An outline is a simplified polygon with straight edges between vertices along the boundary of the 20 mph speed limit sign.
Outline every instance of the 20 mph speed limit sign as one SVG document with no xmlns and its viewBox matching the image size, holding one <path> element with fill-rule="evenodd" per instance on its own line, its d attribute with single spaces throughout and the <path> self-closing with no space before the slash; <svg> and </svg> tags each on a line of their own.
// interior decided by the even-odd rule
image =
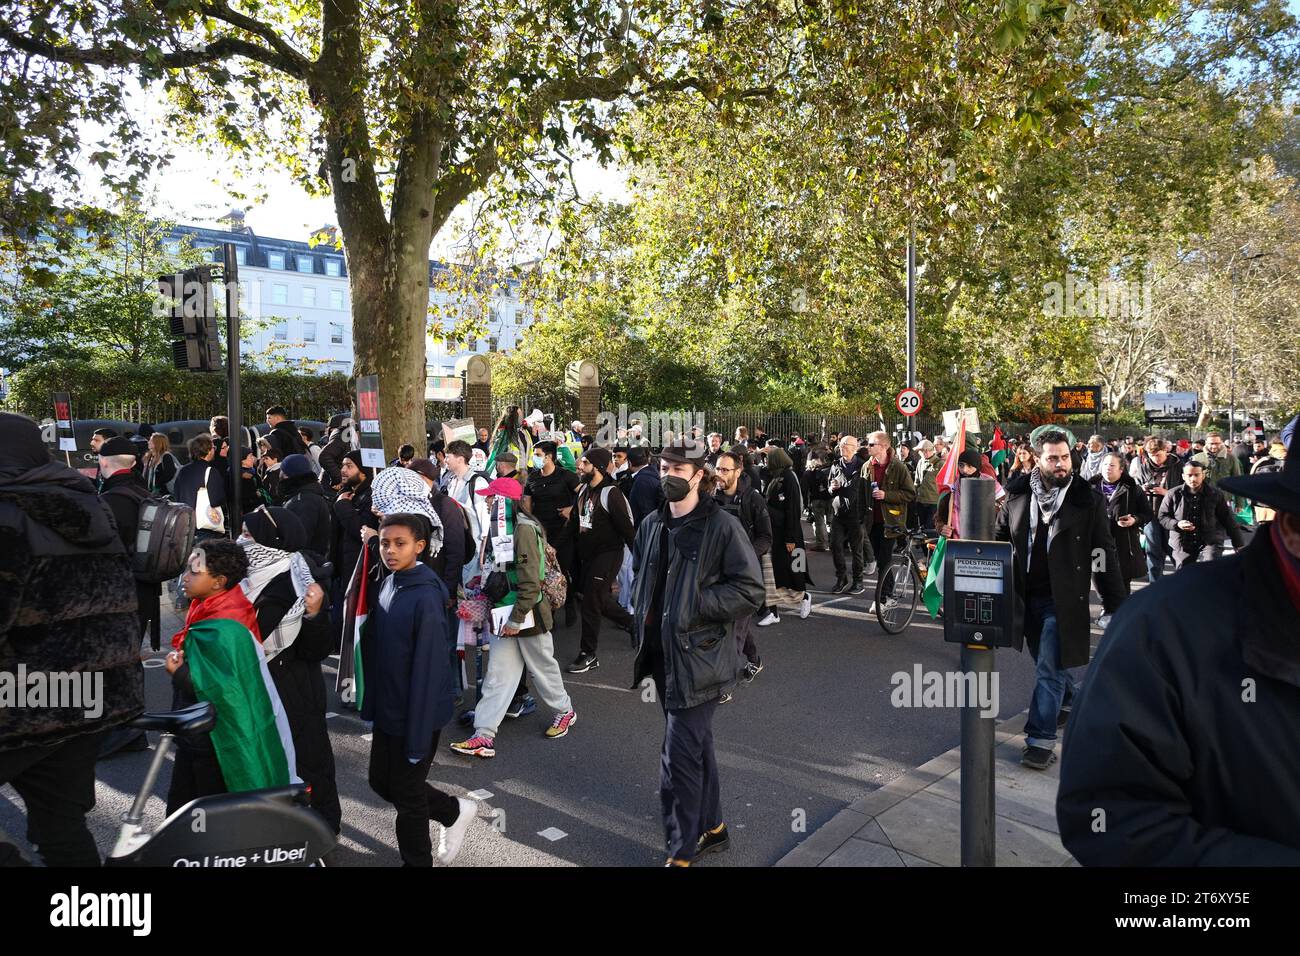
<svg viewBox="0 0 1300 956">
<path fill-rule="evenodd" d="M 919 413 L 923 405 L 922 395 L 915 388 L 906 388 L 899 392 L 896 398 L 896 407 L 900 414 L 907 416 L 914 416 Z"/>
</svg>

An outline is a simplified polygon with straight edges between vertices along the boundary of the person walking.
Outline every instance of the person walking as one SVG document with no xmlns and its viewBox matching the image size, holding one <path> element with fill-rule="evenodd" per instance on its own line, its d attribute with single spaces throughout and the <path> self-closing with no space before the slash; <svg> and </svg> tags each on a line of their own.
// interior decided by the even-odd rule
<svg viewBox="0 0 1300 956">
<path fill-rule="evenodd" d="M 1245 546 L 1244 537 L 1223 492 L 1209 483 L 1205 467 L 1200 459 L 1193 458 L 1183 465 L 1183 483 L 1166 495 L 1160 507 L 1159 521 L 1168 534 L 1176 571 L 1191 563 L 1217 560 L 1222 554 L 1225 539 L 1231 539 L 1235 548 L 1239 550 Z"/>
<path fill-rule="evenodd" d="M 721 452 L 714 467 L 717 477 L 717 483 L 714 495 L 719 505 L 739 521 L 761 565 L 763 557 L 769 554 L 773 545 L 772 523 L 767 504 L 762 494 L 750 486 L 748 476 L 744 474 L 741 455 L 731 452 Z M 752 682 L 764 666 L 756 647 L 753 635 L 754 615 L 744 615 L 734 620 L 734 632 L 737 643 L 746 660 L 744 678 L 745 683 Z M 728 703 L 731 698 L 730 693 L 724 693 L 718 703 Z"/>
<path fill-rule="evenodd" d="M 1072 705 L 1076 689 L 1069 668 L 1087 665 L 1090 654 L 1089 596 L 1094 558 L 1100 551 L 1101 565 L 1097 578 L 1105 614 L 1114 614 L 1126 596 L 1106 505 L 1081 476 L 1074 473 L 1070 443 L 1066 433 L 1050 429 L 1039 434 L 1034 448 L 1040 465 L 1027 476 L 1013 478 L 1007 488 L 1007 502 L 997 516 L 995 538 L 1013 545 L 1016 605 L 1024 629 L 1013 636 L 1018 650 L 1026 642 L 1036 663 L 1036 681 L 1029 708 L 1022 764 L 1034 770 L 1045 770 L 1058 759 L 1055 750 L 1057 733 Z"/>
<path fill-rule="evenodd" d="M 868 439 L 869 463 L 866 467 L 871 469 L 866 477 L 870 482 L 870 514 L 869 539 L 878 573 L 883 573 L 899 543 L 907 533 L 909 505 L 916 498 L 916 487 L 911 473 L 903 461 L 895 455 L 890 436 L 882 430 L 871 434 Z M 892 594 L 884 594 L 886 601 L 892 600 Z"/>
<path fill-rule="evenodd" d="M 1151 510 L 1146 494 L 1125 470 L 1126 460 L 1123 452 L 1109 452 L 1103 461 L 1101 472 L 1088 483 L 1104 498 L 1119 561 L 1121 578 L 1127 593 L 1131 593 L 1131 581 L 1144 577 L 1147 572 L 1146 558 L 1139 539 L 1141 529 L 1154 520 L 1155 516 Z M 1098 581 L 1097 591 L 1102 592 Z"/>
<path fill-rule="evenodd" d="M 766 477 L 764 496 L 770 519 L 772 543 L 766 562 L 761 560 L 768 603 L 766 615 L 757 622 L 757 626 L 769 626 L 780 622 L 778 606 L 797 607 L 800 619 L 807 619 L 811 609 L 811 595 L 808 591 L 807 557 L 801 520 L 802 500 L 798 479 L 788 454 L 778 445 L 772 444 L 764 449 Z"/>
<path fill-rule="evenodd" d="M 829 539 L 828 524 L 831 519 L 831 497 L 828 486 L 830 467 L 829 452 L 824 446 L 818 445 L 809 451 L 805 469 L 801 477 L 801 486 L 807 511 L 807 519 L 814 531 L 814 543 L 810 549 L 823 552 L 829 550 Z"/>
<path fill-rule="evenodd" d="M 180 469 L 179 461 L 170 449 L 170 444 L 166 436 L 155 431 L 148 439 L 148 445 L 142 461 L 144 482 L 150 494 L 161 497 L 171 495 L 174 490 L 175 479 Z"/>
<path fill-rule="evenodd" d="M 604 447 L 592 446 L 579 461 L 581 483 L 572 520 L 577 525 L 577 556 L 580 567 L 582 600 L 581 611 L 581 649 L 576 659 L 566 668 L 569 673 L 583 673 L 600 665 L 596 655 L 602 615 L 608 616 L 622 629 L 631 632 L 633 619 L 613 598 L 612 589 L 622 563 L 624 545 L 632 544 L 635 534 L 632 512 L 625 497 L 607 473 L 612 461 L 612 453 Z"/>
<path fill-rule="evenodd" d="M 734 621 L 757 612 L 766 598 L 757 556 L 738 520 L 721 508 L 712 495 L 714 479 L 705 471 L 705 446 L 689 440 L 663 449 L 659 466 L 666 505 L 643 521 L 634 544 L 634 598 L 637 653 L 633 668 L 633 687 L 651 678 L 666 718 L 660 768 L 660 797 L 669 866 L 688 867 L 702 854 L 726 849 L 731 839 L 722 815 L 721 790 L 712 724 L 719 697 L 735 688 L 744 666 L 734 638 Z"/>
<path fill-rule="evenodd" d="M 499 477 L 478 492 L 488 497 L 489 512 L 497 516 L 491 537 L 490 551 L 498 568 L 505 570 L 511 588 L 497 607 L 510 609 L 509 615 L 492 634 L 487 673 L 482 694 L 474 709 L 475 732 L 471 738 L 450 745 L 452 750 L 462 755 L 490 758 L 495 756 L 497 732 L 511 705 L 525 670 L 532 677 L 534 693 L 554 714 L 544 736 L 551 741 L 566 736 L 576 721 L 576 713 L 565 689 L 561 669 L 556 660 L 552 635 L 553 611 L 543 591 L 546 534 L 529 510 L 517 480 Z"/>
<path fill-rule="evenodd" d="M 328 556 L 333 536 L 333 510 L 310 460 L 304 455 L 290 455 L 281 466 L 281 480 L 279 491 L 285 508 L 294 514 L 302 525 L 307 541 L 301 550 L 310 551 L 322 561 Z"/>
<path fill-rule="evenodd" d="M 865 592 L 863 550 L 863 517 L 869 508 L 869 479 L 864 478 L 862 471 L 863 461 L 857 455 L 859 444 L 855 436 L 845 435 L 838 441 L 839 458 L 831 465 L 828 482 L 832 515 L 830 544 L 836 577 L 831 593 L 845 593 L 858 594 Z M 852 578 L 848 577 L 851 559 Z M 850 558 L 844 557 L 847 549 Z"/>
</svg>

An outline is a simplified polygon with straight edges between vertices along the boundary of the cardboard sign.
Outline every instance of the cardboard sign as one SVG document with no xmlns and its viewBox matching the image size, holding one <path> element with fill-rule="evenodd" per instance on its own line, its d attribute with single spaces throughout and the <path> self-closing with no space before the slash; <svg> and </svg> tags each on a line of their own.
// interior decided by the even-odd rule
<svg viewBox="0 0 1300 956">
<path fill-rule="evenodd" d="M 364 467 L 383 468 L 386 464 L 380 425 L 378 379 L 377 374 L 357 378 L 361 462 Z"/>
<path fill-rule="evenodd" d="M 53 397 L 55 410 L 56 431 L 58 438 L 58 450 L 70 452 L 77 450 L 76 441 L 74 436 L 72 419 L 70 411 L 70 393 L 54 393 Z"/>
<path fill-rule="evenodd" d="M 966 424 L 966 432 L 971 433 L 980 433 L 980 425 L 976 408 L 964 408 L 943 412 L 944 435 L 950 437 L 957 433 L 962 419 L 965 418 Z"/>
</svg>

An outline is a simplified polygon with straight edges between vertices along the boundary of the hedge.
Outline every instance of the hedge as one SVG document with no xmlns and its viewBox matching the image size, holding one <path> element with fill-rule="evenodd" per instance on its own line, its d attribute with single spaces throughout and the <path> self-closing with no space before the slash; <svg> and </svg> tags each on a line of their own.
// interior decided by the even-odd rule
<svg viewBox="0 0 1300 956">
<path fill-rule="evenodd" d="M 74 418 L 122 417 L 134 421 L 161 421 L 205 418 L 226 412 L 227 390 L 225 374 L 185 372 L 165 365 L 60 361 L 27 366 L 12 376 L 8 407 L 39 420 L 52 416 L 51 394 L 57 390 L 70 392 Z M 349 378 L 341 373 L 314 374 L 282 370 L 269 371 L 246 368 L 241 371 L 241 403 L 259 422 L 266 407 L 281 403 L 293 418 L 326 419 L 331 413 L 351 408 L 352 398 Z M 131 411 L 135 414 L 104 414 L 105 407 Z"/>
</svg>

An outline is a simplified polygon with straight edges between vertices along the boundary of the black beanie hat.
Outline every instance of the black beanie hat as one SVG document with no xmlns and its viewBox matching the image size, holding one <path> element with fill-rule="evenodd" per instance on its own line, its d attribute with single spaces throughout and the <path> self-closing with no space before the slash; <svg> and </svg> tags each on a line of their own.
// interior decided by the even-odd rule
<svg viewBox="0 0 1300 956">
<path fill-rule="evenodd" d="M 41 437 L 41 430 L 35 421 L 26 416 L 10 413 L 0 413 L 0 468 L 16 474 L 50 463 L 50 454 Z"/>
</svg>

